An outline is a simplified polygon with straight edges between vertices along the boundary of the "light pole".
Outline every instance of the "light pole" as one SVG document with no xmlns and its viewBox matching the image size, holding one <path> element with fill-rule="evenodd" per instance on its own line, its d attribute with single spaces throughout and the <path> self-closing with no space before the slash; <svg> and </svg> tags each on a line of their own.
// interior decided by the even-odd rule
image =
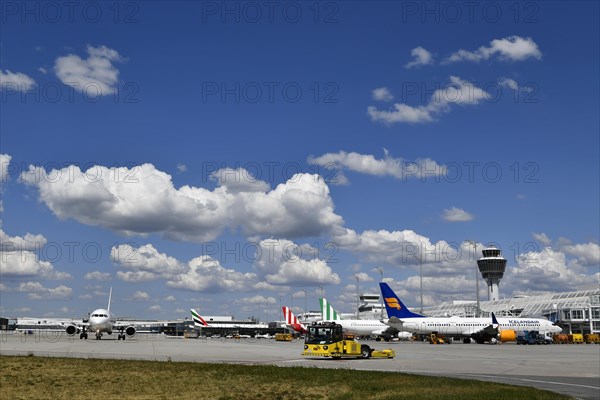
<svg viewBox="0 0 600 400">
<path fill-rule="evenodd" d="M 480 313 L 480 301 L 479 288 L 478 269 L 476 261 L 475 264 L 475 270 L 476 292 L 476 308 L 475 317 L 479 317 Z M 474 260 L 476 259 L 477 255 L 476 248 L 477 250 L 477 243 L 473 240 L 466 240 L 467 243 L 471 244 L 474 248 Z"/>
<path fill-rule="evenodd" d="M 422 263 L 422 251 L 420 246 L 419 260 L 420 276 L 420 313 L 423 314 L 423 282 Z"/>
<path fill-rule="evenodd" d="M 356 315 L 358 320 L 359 318 L 359 275 L 357 274 L 353 274 L 353 278 L 354 276 L 357 282 L 356 287 Z"/>
<path fill-rule="evenodd" d="M 376 267 L 376 270 L 379 271 L 381 277 L 380 282 L 383 282 L 383 268 L 381 267 Z M 380 300 L 381 312 L 381 319 L 383 319 L 383 299 L 382 297 L 384 296 L 380 296 L 381 302 Z"/>
<path fill-rule="evenodd" d="M 423 312 L 423 282 L 422 261 L 422 247 L 420 243 L 419 244 L 419 254 L 418 258 L 419 262 L 419 267 L 420 287 L 420 309 L 421 315 Z M 418 255 L 413 254 L 412 254 L 416 259 Z"/>
<path fill-rule="evenodd" d="M 268 319 L 269 319 L 268 315 L 269 309 L 268 311 L 269 305 L 268 301 L 266 301 L 266 321 L 267 325 L 269 323 Z"/>
<path fill-rule="evenodd" d="M 304 319 L 306 320 L 307 314 L 307 293 L 306 289 L 303 289 L 302 292 L 304 292 L 305 301 L 305 305 L 304 310 L 305 315 Z"/>
</svg>

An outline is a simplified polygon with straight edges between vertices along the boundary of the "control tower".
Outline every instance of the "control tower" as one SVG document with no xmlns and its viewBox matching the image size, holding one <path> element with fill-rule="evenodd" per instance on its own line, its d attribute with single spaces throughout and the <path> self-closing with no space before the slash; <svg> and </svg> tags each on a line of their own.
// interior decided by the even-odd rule
<svg viewBox="0 0 600 400">
<path fill-rule="evenodd" d="M 483 257 L 476 261 L 480 272 L 483 278 L 487 282 L 488 288 L 488 294 L 489 300 L 499 300 L 499 283 L 504 274 L 506 268 L 507 260 L 500 256 L 501 250 L 495 247 L 489 247 L 482 249 Z"/>
</svg>

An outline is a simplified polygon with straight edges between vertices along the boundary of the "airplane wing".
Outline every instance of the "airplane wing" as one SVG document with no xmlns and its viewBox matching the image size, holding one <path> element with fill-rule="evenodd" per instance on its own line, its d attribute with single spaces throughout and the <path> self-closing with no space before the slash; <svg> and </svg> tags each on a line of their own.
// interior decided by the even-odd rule
<svg viewBox="0 0 600 400">
<path fill-rule="evenodd" d="M 128 323 L 126 324 L 121 323 L 117 323 L 113 325 L 113 330 L 116 331 L 121 332 L 121 334 L 125 334 L 130 337 L 134 336 L 136 332 L 137 331 L 136 326 L 141 324 Z"/>
<path fill-rule="evenodd" d="M 72 335 L 77 334 L 75 333 L 85 332 L 89 326 L 89 322 L 84 322 L 83 320 L 79 321 L 73 320 L 66 326 L 65 330 L 67 334 Z"/>
<path fill-rule="evenodd" d="M 486 341 L 490 341 L 492 339 L 496 339 L 499 334 L 499 324 L 496 318 L 494 313 L 492 313 L 492 323 L 478 331 L 471 334 L 471 337 L 476 340 L 477 343 L 482 343 Z"/>
<path fill-rule="evenodd" d="M 401 319 L 397 317 L 392 317 L 385 321 L 381 321 L 384 323 L 391 326 L 394 325 L 400 325 L 404 323 L 404 320 Z"/>
</svg>

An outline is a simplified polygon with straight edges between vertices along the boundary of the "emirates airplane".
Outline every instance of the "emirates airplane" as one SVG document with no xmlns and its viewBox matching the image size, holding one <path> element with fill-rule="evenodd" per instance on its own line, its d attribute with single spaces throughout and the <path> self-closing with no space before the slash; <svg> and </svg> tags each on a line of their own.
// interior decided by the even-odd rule
<svg viewBox="0 0 600 400">
<path fill-rule="evenodd" d="M 492 312 L 492 321 L 488 318 L 440 317 L 428 317 L 411 312 L 402 302 L 387 283 L 381 282 L 380 287 L 389 319 L 386 324 L 399 330 L 406 331 L 416 334 L 426 334 L 437 333 L 449 336 L 456 336 L 465 337 L 464 342 L 469 343 L 471 338 L 480 344 L 493 339 L 503 339 L 503 331 L 510 338 L 520 333 L 533 330 L 552 334 L 561 332 L 562 328 L 545 319 L 529 318 L 496 318 Z"/>
<path fill-rule="evenodd" d="M 88 332 L 94 332 L 97 340 L 100 340 L 104 332 L 111 335 L 113 331 L 119 331 L 118 340 L 125 340 L 126 337 L 133 337 L 136 332 L 135 326 L 130 324 L 118 324 L 115 316 L 110 311 L 112 292 L 112 287 L 109 293 L 108 305 L 106 309 L 97 309 L 92 312 L 87 321 L 84 320 L 80 323 L 72 323 L 66 327 L 66 333 L 71 336 L 80 333 L 80 339 L 88 339 Z"/>
</svg>

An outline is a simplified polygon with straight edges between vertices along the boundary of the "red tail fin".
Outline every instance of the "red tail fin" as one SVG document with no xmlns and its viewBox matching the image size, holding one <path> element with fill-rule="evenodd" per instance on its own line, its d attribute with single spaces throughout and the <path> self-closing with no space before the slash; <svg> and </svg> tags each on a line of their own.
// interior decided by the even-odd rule
<svg viewBox="0 0 600 400">
<path fill-rule="evenodd" d="M 301 333 L 306 332 L 306 327 L 301 323 L 300 322 L 289 307 L 283 306 L 282 308 L 286 324 L 291 327 L 294 331 L 299 332 Z"/>
</svg>

